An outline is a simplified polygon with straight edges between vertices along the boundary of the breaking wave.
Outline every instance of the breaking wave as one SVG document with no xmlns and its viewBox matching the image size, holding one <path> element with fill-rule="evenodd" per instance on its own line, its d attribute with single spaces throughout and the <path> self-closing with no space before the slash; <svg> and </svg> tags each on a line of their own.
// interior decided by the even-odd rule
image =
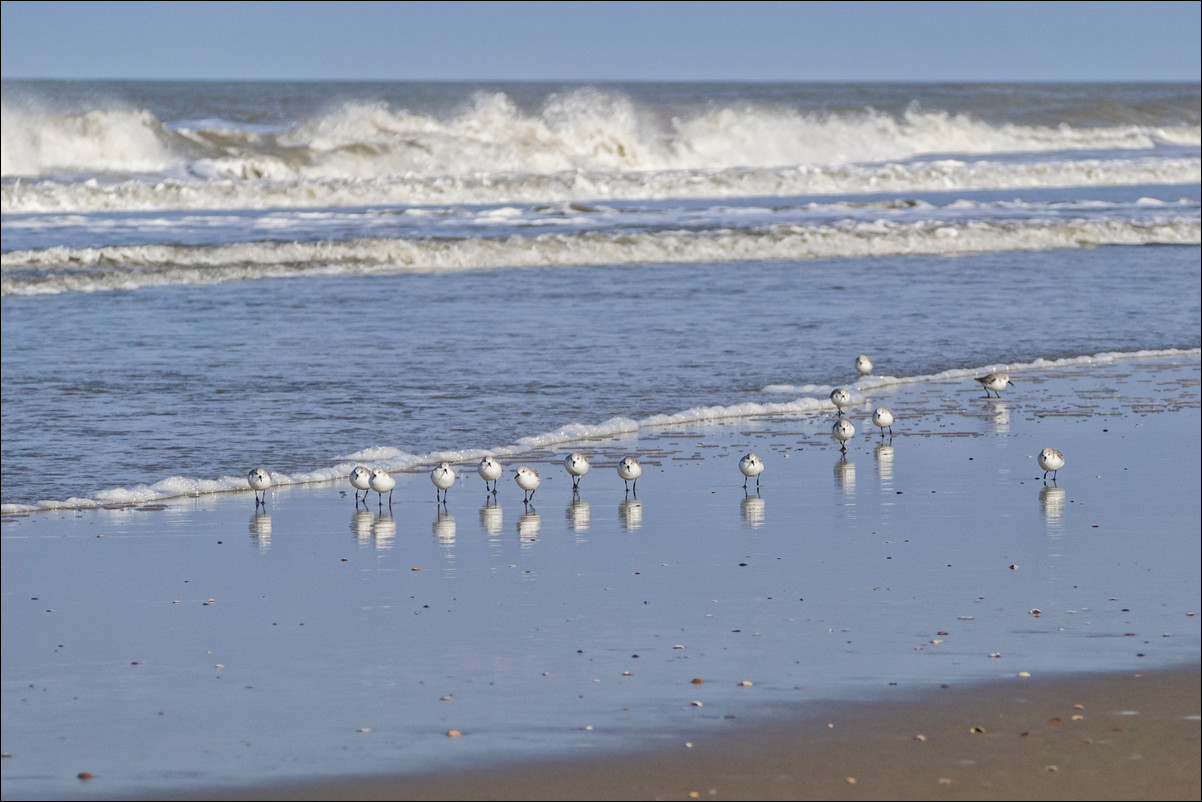
<svg viewBox="0 0 1202 802">
<path fill-rule="evenodd" d="M 641 107 L 625 96 L 591 88 L 550 96 L 536 112 L 521 111 L 505 93 L 478 93 L 468 105 L 444 117 L 360 100 L 279 131 L 253 130 L 222 121 L 169 125 L 139 107 L 61 113 L 30 105 L 5 104 L 0 169 L 5 179 L 1 208 L 6 212 L 121 209 L 502 202 L 525 200 L 772 195 L 832 192 L 908 191 L 974 186 L 1046 186 L 1081 183 L 1081 171 L 1102 173 L 1088 183 L 1184 183 L 1198 180 L 1197 158 L 1166 164 L 1124 159 L 1077 164 L 1068 159 L 1049 165 L 998 165 L 988 157 L 999 154 L 1137 151 L 1202 146 L 1202 129 L 1195 125 L 1042 126 L 986 123 L 969 115 L 911 107 L 897 116 L 876 111 L 818 112 L 762 104 L 709 105 L 676 115 Z"/>
<path fill-rule="evenodd" d="M 475 238 L 371 239 L 311 242 L 251 242 L 212 246 L 156 245 L 75 249 L 59 247 L 6 253 L 0 259 L 0 295 L 38 295 L 307 276 L 433 272 L 503 268 L 848 258 L 920 254 L 953 255 L 977 252 L 1077 248 L 1107 245 L 1197 245 L 1202 242 L 1202 224 L 1197 217 L 1167 214 L 1148 220 L 1107 220 L 923 221 L 903 223 L 880 220 L 847 220 L 827 225 L 769 225 L 754 229 L 683 230 L 604 232 Z"/>
</svg>

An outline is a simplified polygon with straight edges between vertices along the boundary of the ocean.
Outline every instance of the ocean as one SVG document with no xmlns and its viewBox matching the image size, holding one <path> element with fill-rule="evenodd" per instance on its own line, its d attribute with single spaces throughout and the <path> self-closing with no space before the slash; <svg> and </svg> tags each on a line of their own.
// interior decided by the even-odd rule
<svg viewBox="0 0 1202 802">
<path fill-rule="evenodd" d="M 1199 348 L 1200 118 L 1198 84 L 384 83 L 4 81 L 2 150 L 3 510 L 82 507 L 244 488 L 249 467 L 267 465 L 282 483 L 341 479 L 356 460 L 400 470 L 488 453 L 508 454 L 670 420 L 739 415 L 760 405 L 821 402 L 861 351 L 873 355 L 881 375 L 908 378 L 1112 352 Z"/>
</svg>

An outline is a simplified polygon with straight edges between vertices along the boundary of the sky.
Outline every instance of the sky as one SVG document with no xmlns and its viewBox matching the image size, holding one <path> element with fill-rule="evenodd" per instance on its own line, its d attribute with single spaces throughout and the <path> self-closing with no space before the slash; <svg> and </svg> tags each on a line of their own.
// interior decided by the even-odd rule
<svg viewBox="0 0 1202 802">
<path fill-rule="evenodd" d="M 1199 81 L 1202 61 L 1202 2 L 1178 2 L 108 2 L 33 2 L 13 0 L 0 3 L 0 73 L 6 78 L 421 80 L 793 80 L 1033 81 L 1176 80 Z"/>
</svg>

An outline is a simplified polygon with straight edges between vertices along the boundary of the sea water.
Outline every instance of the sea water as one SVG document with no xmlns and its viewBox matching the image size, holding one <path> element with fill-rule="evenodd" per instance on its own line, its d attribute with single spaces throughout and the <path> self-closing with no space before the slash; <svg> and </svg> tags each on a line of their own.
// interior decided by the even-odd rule
<svg viewBox="0 0 1202 802">
<path fill-rule="evenodd" d="M 265 465 L 283 482 L 340 478 L 355 459 L 399 469 L 635 427 L 645 419 L 753 404 L 822 399 L 862 351 L 873 355 L 881 375 L 906 376 L 1096 353 L 1199 347 L 1199 89 L 1197 84 L 645 84 L 269 83 L 4 81 L 2 165 L 3 509 L 92 505 L 239 488 L 249 467 Z"/>
</svg>

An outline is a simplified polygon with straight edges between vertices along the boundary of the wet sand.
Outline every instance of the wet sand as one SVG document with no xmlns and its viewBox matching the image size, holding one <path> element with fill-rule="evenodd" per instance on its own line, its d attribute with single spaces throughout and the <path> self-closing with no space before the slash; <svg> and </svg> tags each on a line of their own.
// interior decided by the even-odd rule
<svg viewBox="0 0 1202 802">
<path fill-rule="evenodd" d="M 495 503 L 467 464 L 443 508 L 426 473 L 400 474 L 391 512 L 375 497 L 364 510 L 344 483 L 273 488 L 263 511 L 248 490 L 135 507 L 4 516 L 3 798 L 281 798 L 514 799 L 1199 798 L 1199 511 L 1200 359 L 1195 354 L 1024 370 L 1002 400 L 985 398 L 970 377 L 868 389 L 852 410 L 860 429 L 843 454 L 830 435 L 834 413 L 756 417 L 661 427 L 585 445 L 595 461 L 574 497 L 560 446 L 504 461 L 539 466 L 544 482 L 528 507 L 508 474 Z M 1044 481 L 1033 457 L 1046 444 L 1064 449 L 1067 463 L 1057 482 Z M 752 449 L 766 461 L 761 490 L 744 489 L 737 460 Z M 626 452 L 644 459 L 636 500 L 613 471 Z M 874 430 L 867 416 L 880 403 L 897 413 L 894 438 Z"/>
<path fill-rule="evenodd" d="M 541 799 L 1019 799 L 1043 800 L 1144 799 L 1198 799 L 1202 789 L 1199 766 L 1199 670 L 1195 667 L 1178 671 L 1123 675 L 1089 675 L 1052 679 L 1025 678 L 981 687 L 939 689 L 915 700 L 866 704 L 844 703 L 789 719 L 774 718 L 760 723 L 732 722 L 728 731 L 647 753 L 585 761 L 559 761 L 466 769 L 450 774 L 344 779 L 340 781 L 236 791 L 219 799 Z"/>
</svg>

